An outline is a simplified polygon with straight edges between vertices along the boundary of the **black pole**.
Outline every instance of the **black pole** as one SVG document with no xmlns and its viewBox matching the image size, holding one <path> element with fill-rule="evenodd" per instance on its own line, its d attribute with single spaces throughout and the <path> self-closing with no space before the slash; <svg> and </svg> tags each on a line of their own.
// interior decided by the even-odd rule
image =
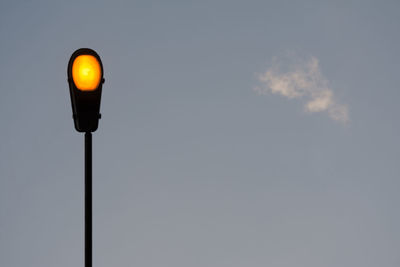
<svg viewBox="0 0 400 267">
<path fill-rule="evenodd" d="M 85 267 L 92 267 L 92 136 L 91 132 L 86 132 L 85 135 L 85 198 L 85 257 Z"/>
</svg>

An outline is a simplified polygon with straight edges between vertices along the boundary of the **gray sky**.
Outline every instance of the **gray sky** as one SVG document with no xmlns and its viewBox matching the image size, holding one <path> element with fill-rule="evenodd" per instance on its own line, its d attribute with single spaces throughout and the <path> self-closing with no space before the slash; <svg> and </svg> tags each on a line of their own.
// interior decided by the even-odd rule
<svg viewBox="0 0 400 267">
<path fill-rule="evenodd" d="M 74 50 L 83 47 L 95 48 L 103 60 L 105 74 L 99 131 L 94 134 L 94 266 L 188 267 L 252 267 L 260 266 L 283 267 L 394 267 L 400 265 L 400 163 L 400 105 L 400 52 L 400 3 L 396 1 L 214 1 L 1 1 L 0 6 L 0 122 L 0 266 L 9 267 L 83 266 L 83 135 L 74 131 L 66 73 L 68 60 Z"/>
</svg>

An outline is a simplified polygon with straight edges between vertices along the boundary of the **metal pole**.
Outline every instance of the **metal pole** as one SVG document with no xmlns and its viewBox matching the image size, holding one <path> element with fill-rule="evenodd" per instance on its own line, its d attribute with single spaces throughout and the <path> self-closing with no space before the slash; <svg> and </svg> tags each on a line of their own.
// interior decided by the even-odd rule
<svg viewBox="0 0 400 267">
<path fill-rule="evenodd" d="M 91 132 L 86 132 L 85 135 L 85 198 L 84 196 L 85 202 L 85 260 L 85 267 L 92 267 L 92 136 Z"/>
</svg>

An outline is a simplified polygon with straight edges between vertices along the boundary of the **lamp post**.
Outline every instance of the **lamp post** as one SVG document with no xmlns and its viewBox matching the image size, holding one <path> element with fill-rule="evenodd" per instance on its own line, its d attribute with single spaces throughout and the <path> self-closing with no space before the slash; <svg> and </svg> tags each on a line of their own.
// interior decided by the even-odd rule
<svg viewBox="0 0 400 267">
<path fill-rule="evenodd" d="M 68 65 L 68 78 L 75 129 L 79 132 L 85 132 L 85 195 L 84 199 L 85 205 L 85 225 L 84 229 L 85 233 L 85 267 L 92 267 L 92 132 L 96 131 L 98 127 L 98 123 L 101 116 L 100 111 L 100 104 L 102 89 L 102 84 L 104 83 L 102 63 L 99 56 L 94 50 L 86 48 L 82 48 L 75 51 L 70 58 Z"/>
</svg>

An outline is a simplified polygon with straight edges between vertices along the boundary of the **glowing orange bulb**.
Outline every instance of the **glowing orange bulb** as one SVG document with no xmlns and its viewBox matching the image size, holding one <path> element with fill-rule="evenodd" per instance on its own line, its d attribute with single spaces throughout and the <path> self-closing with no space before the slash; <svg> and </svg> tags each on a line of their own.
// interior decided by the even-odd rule
<svg viewBox="0 0 400 267">
<path fill-rule="evenodd" d="M 82 91 L 92 91 L 97 89 L 101 80 L 101 67 L 99 62 L 94 56 L 90 55 L 81 55 L 76 57 L 73 63 L 72 70 L 72 74 L 73 80 L 77 88 Z"/>
</svg>

